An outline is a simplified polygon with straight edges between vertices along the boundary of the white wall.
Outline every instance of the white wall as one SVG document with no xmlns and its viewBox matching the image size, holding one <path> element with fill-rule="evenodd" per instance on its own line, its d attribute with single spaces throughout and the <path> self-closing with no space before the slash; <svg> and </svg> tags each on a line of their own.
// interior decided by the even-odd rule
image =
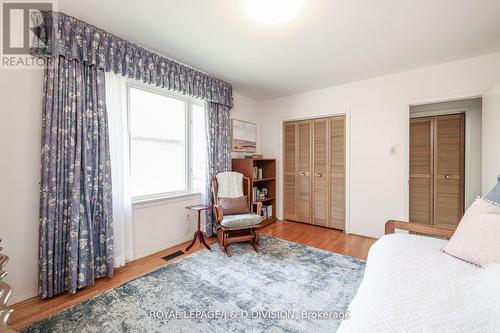
<svg viewBox="0 0 500 333">
<path fill-rule="evenodd" d="M 262 150 L 266 156 L 278 158 L 279 175 L 278 180 L 280 192 L 278 200 L 278 216 L 282 218 L 282 121 L 285 120 L 343 113 L 348 113 L 350 132 L 350 233 L 378 237 L 383 234 L 384 224 L 388 219 L 408 219 L 408 129 L 409 105 L 419 104 L 481 96 L 486 91 L 500 78 L 500 53 L 488 55 L 399 73 L 271 100 L 262 103 L 260 123 Z M 398 147 L 398 155 L 390 155 L 391 146 Z"/>
<path fill-rule="evenodd" d="M 41 117 L 43 72 L 39 70 L 0 70 L 0 216 L 0 235 L 5 254 L 9 255 L 10 261 L 5 268 L 9 273 L 5 281 L 13 287 L 13 302 L 30 297 L 37 294 L 38 250 L 38 216 L 40 164 Z"/>
<path fill-rule="evenodd" d="M 242 95 L 237 93 L 233 93 L 234 100 L 235 106 L 231 113 L 231 118 L 245 121 L 257 124 L 258 125 L 260 121 L 259 116 L 259 102 L 255 100 Z M 260 146 L 260 126 L 257 126 L 257 152 L 259 152 Z M 238 153 L 234 153 L 232 157 L 237 157 Z"/>
<path fill-rule="evenodd" d="M 483 195 L 486 195 L 493 187 L 496 183 L 497 176 L 500 174 L 500 81 L 495 86 L 488 90 L 483 96 Z"/>
<path fill-rule="evenodd" d="M 158 200 L 150 202 L 137 204 L 133 204 L 133 228 L 134 260 L 176 245 L 191 239 L 196 229 L 197 217 L 195 213 L 184 209 L 187 205 L 201 204 L 201 197 L 199 194 L 184 198 Z"/>
<path fill-rule="evenodd" d="M 1 149 L 0 166 L 0 236 L 5 253 L 11 257 L 7 267 L 9 274 L 6 281 L 13 287 L 12 304 L 37 295 L 38 275 L 38 221 L 40 161 L 41 119 L 43 70 L 0 70 L 0 145 Z M 134 253 L 136 258 L 150 254 L 190 239 L 196 227 L 196 215 L 185 210 L 184 206 L 200 203 L 200 196 L 196 195 L 188 198 L 158 201 L 145 204 L 138 204 L 133 206 Z M 257 123 L 256 102 L 235 92 L 235 108 L 233 112 L 237 118 Z"/>
</svg>

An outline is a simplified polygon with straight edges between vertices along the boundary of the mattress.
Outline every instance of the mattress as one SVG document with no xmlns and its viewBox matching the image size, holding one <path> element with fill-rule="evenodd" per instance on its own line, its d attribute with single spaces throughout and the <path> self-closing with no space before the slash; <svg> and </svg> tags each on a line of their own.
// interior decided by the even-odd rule
<svg viewBox="0 0 500 333">
<path fill-rule="evenodd" d="M 481 281 L 481 271 L 485 270 L 441 252 L 445 240 L 435 238 L 399 233 L 384 236 L 373 245 L 369 252 L 365 275 L 356 295 L 348 309 L 350 319 L 343 321 L 337 332 L 494 332 L 500 332 L 500 320 L 499 299 L 494 299 Z"/>
</svg>

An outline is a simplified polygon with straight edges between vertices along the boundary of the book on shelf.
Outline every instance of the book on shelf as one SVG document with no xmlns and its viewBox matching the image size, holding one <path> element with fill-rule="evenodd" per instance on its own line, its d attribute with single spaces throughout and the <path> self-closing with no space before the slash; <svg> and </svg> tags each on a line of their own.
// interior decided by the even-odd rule
<svg viewBox="0 0 500 333">
<path fill-rule="evenodd" d="M 256 180 L 262 179 L 263 172 L 262 168 L 254 167 L 252 169 L 252 177 L 255 181 Z"/>
<path fill-rule="evenodd" d="M 265 206 L 263 204 L 260 214 L 262 217 L 267 218 L 267 210 Z"/>
<path fill-rule="evenodd" d="M 273 215 L 272 209 L 272 205 L 263 205 L 262 208 L 261 212 L 261 216 L 262 216 L 267 219 L 267 218 L 271 218 Z"/>
<path fill-rule="evenodd" d="M 256 186 L 254 186 L 252 191 L 252 195 L 253 201 L 260 201 L 266 199 L 268 193 L 267 188 L 264 188 L 260 189 Z"/>
</svg>

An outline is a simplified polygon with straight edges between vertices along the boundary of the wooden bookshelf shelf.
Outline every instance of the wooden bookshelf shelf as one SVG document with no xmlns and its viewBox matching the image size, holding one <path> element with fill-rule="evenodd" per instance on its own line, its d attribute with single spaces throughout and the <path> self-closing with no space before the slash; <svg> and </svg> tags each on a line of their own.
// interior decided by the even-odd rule
<svg viewBox="0 0 500 333">
<path fill-rule="evenodd" d="M 245 188 L 245 195 L 250 196 L 251 202 L 262 202 L 264 206 L 271 206 L 270 210 L 272 211 L 271 215 L 263 221 L 263 225 L 267 225 L 276 221 L 276 159 L 260 158 L 258 159 L 232 159 L 232 170 L 241 173 L 250 179 L 250 189 L 251 193 L 246 193 L 247 191 Z M 254 187 L 260 191 L 267 188 L 267 195 L 264 199 L 257 200 L 254 197 Z M 253 168 L 262 169 L 262 178 L 254 179 Z"/>
<path fill-rule="evenodd" d="M 255 183 L 260 182 L 264 182 L 268 181 L 275 180 L 275 178 L 263 178 L 261 179 L 253 179 L 254 184 Z"/>
<path fill-rule="evenodd" d="M 266 202 L 271 200 L 275 200 L 275 198 L 273 197 L 267 197 L 259 200 L 253 201 L 256 202 Z"/>
</svg>

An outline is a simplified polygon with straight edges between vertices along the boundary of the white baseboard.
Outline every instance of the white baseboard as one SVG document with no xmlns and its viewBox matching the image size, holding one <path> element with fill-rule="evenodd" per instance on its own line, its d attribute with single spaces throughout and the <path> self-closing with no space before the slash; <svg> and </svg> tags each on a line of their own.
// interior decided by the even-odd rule
<svg viewBox="0 0 500 333">
<path fill-rule="evenodd" d="M 184 237 L 183 238 L 172 241 L 162 243 L 141 251 L 142 252 L 135 253 L 134 260 L 136 260 L 141 258 L 155 253 L 180 244 L 188 241 L 192 239 L 193 235 L 188 235 Z"/>
<path fill-rule="evenodd" d="M 9 306 L 11 306 L 15 304 L 26 300 L 34 297 L 38 296 L 38 290 L 37 288 L 25 291 L 16 293 L 13 293 L 9 300 L 8 305 Z"/>
</svg>

